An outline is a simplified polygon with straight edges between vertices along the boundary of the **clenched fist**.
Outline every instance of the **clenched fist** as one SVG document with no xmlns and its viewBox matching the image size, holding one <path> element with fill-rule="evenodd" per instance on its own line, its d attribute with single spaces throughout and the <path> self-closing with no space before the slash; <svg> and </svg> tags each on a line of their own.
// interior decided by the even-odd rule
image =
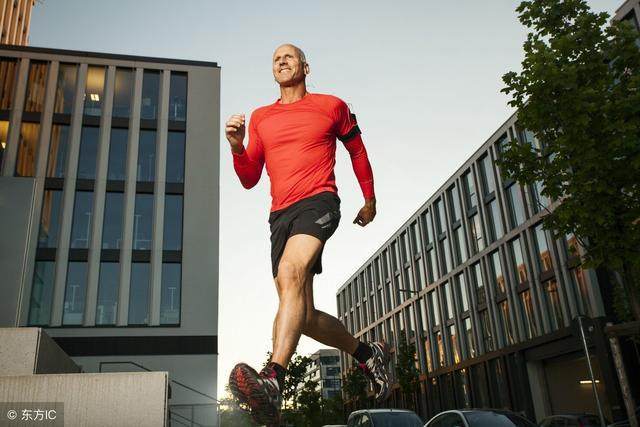
<svg viewBox="0 0 640 427">
<path fill-rule="evenodd" d="M 226 136 L 231 146 L 232 151 L 236 153 L 241 153 L 243 149 L 243 143 L 245 135 L 245 114 L 235 114 L 230 117 L 226 123 L 225 132 L 226 132 Z"/>
</svg>

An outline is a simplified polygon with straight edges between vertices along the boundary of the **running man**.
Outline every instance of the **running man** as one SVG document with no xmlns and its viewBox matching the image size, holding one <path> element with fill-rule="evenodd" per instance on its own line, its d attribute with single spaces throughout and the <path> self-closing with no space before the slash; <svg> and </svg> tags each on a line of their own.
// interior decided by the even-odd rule
<svg viewBox="0 0 640 427">
<path fill-rule="evenodd" d="M 366 201 L 353 222 L 363 227 L 375 219 L 376 211 L 372 169 L 355 119 L 345 102 L 334 96 L 307 92 L 305 80 L 310 70 L 304 54 L 297 46 L 286 44 L 277 48 L 273 56 L 272 71 L 280 90 L 280 98 L 274 103 L 254 110 L 249 123 L 249 140 L 246 150 L 243 143 L 245 135 L 245 115 L 241 114 L 230 116 L 225 129 L 233 156 L 234 168 L 242 185 L 248 189 L 258 184 L 264 165 L 271 180 L 272 206 L 270 216 L 272 272 L 279 298 L 279 307 L 273 326 L 273 340 L 272 359 L 260 373 L 241 362 L 232 370 L 229 381 L 231 391 L 239 401 L 248 405 L 256 422 L 268 425 L 278 425 L 286 369 L 302 334 L 353 355 L 370 379 L 379 402 L 389 396 L 387 365 L 389 358 L 385 344 L 380 342 L 364 343 L 355 339 L 335 317 L 314 308 L 313 291 L 313 276 L 322 272 L 321 257 L 325 243 L 336 230 L 340 219 L 340 204 L 334 174 L 336 138 L 342 142 L 350 155 L 354 171 Z"/>
</svg>

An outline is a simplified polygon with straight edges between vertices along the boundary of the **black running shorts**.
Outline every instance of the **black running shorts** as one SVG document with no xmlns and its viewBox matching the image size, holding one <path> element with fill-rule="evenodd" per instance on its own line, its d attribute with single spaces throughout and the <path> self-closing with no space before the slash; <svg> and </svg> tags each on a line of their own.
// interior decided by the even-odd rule
<svg viewBox="0 0 640 427">
<path fill-rule="evenodd" d="M 271 235 L 271 256 L 273 277 L 277 277 L 278 266 L 288 239 L 292 236 L 298 234 L 307 234 L 318 238 L 324 243 L 330 238 L 337 229 L 340 219 L 340 198 L 334 192 L 326 191 L 303 199 L 283 209 L 270 213 L 269 220 Z M 315 274 L 320 274 L 322 270 L 321 258 L 323 248 L 320 253 L 311 271 Z"/>
</svg>

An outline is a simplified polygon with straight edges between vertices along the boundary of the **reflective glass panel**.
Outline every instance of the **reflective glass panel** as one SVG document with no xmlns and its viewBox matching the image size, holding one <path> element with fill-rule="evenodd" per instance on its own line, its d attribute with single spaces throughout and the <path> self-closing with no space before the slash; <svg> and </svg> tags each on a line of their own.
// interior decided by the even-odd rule
<svg viewBox="0 0 640 427">
<path fill-rule="evenodd" d="M 87 79 L 84 97 L 84 114 L 91 116 L 100 116 L 102 113 L 104 98 L 105 67 L 93 66 L 88 66 Z"/>
<path fill-rule="evenodd" d="M 65 178 L 66 161 L 69 145 L 69 126 L 65 125 L 53 125 L 52 128 L 49 148 L 47 169 L 46 176 L 54 178 Z"/>
<path fill-rule="evenodd" d="M 564 317 L 562 311 L 558 285 L 556 281 L 552 279 L 544 283 L 543 287 L 547 302 L 548 311 L 552 330 L 556 330 L 563 326 L 564 326 Z"/>
<path fill-rule="evenodd" d="M 157 119 L 158 109 L 158 101 L 160 82 L 160 72 L 153 70 L 145 70 L 143 77 L 142 97 L 141 116 L 142 119 L 146 119 L 153 120 Z"/>
<path fill-rule="evenodd" d="M 530 339 L 538 335 L 537 325 L 536 324 L 534 314 L 534 308 L 530 289 L 525 291 L 520 293 L 520 301 L 524 318 L 524 325 L 525 333 L 528 339 Z"/>
<path fill-rule="evenodd" d="M 476 289 L 476 298 L 478 304 L 482 304 L 486 303 L 486 296 L 484 284 L 482 276 L 480 263 L 475 263 L 472 267 L 471 271 Z"/>
<path fill-rule="evenodd" d="M 495 350 L 495 345 L 493 337 L 491 325 L 490 320 L 490 316 L 488 310 L 483 310 L 480 314 L 480 318 L 483 341 L 485 349 L 485 352 L 490 352 Z"/>
<path fill-rule="evenodd" d="M 87 249 L 89 246 L 89 238 L 91 234 L 93 207 L 93 192 L 83 191 L 77 191 L 75 197 L 73 220 L 71 236 L 71 248 Z"/>
<path fill-rule="evenodd" d="M 435 202 L 436 218 L 437 231 L 439 235 L 445 231 L 446 231 L 446 220 L 445 209 L 444 204 L 441 199 Z"/>
<path fill-rule="evenodd" d="M 136 194 L 136 199 L 134 219 L 133 242 L 133 250 L 151 250 L 152 246 L 153 205 L 153 194 Z"/>
<path fill-rule="evenodd" d="M 126 177 L 126 169 L 128 137 L 128 129 L 112 128 L 111 130 L 109 150 L 108 169 L 107 180 L 125 181 Z"/>
<path fill-rule="evenodd" d="M 511 227 L 514 228 L 520 225 L 524 222 L 526 218 L 525 216 L 524 203 L 521 190 L 519 184 L 513 183 L 506 191 L 506 195 L 509 207 L 509 210 Z"/>
<path fill-rule="evenodd" d="M 456 281 L 458 285 L 458 292 L 461 304 L 461 308 L 463 312 L 469 310 L 469 302 L 464 274 L 458 274 Z"/>
<path fill-rule="evenodd" d="M 24 112 L 42 112 L 45 97 L 47 74 L 47 63 L 34 61 L 30 62 L 27 85 L 27 90 L 24 102 Z"/>
<path fill-rule="evenodd" d="M 28 322 L 29 326 L 41 326 L 48 325 L 50 321 L 52 300 L 55 275 L 55 261 L 36 261 L 34 272 L 30 301 L 29 318 Z"/>
<path fill-rule="evenodd" d="M 169 120 L 178 121 L 186 121 L 187 103 L 187 73 L 171 72 L 170 83 L 169 112 Z"/>
<path fill-rule="evenodd" d="M 511 321 L 509 307 L 507 299 L 499 304 L 499 308 L 498 312 L 500 316 L 500 319 L 504 329 L 505 338 L 507 345 L 511 345 L 516 342 L 514 332 L 513 325 Z"/>
<path fill-rule="evenodd" d="M 12 108 L 18 65 L 15 60 L 4 60 L 0 60 L 0 110 L 9 110 Z"/>
<path fill-rule="evenodd" d="M 8 137 L 8 133 L 9 121 L 0 121 L 0 172 L 2 169 L 3 160 L 5 149 L 6 151 Z M 2 62 L 0 60 L 0 67 L 2 66 Z"/>
<path fill-rule="evenodd" d="M 465 318 L 463 323 L 464 325 L 467 350 L 469 358 L 472 358 L 476 356 L 476 351 L 475 338 L 473 332 L 471 320 L 469 317 Z"/>
<path fill-rule="evenodd" d="M 459 197 L 459 193 L 457 187 L 453 186 L 448 190 L 452 221 L 454 223 L 461 219 L 462 212 Z"/>
<path fill-rule="evenodd" d="M 456 255 L 457 263 L 464 263 L 468 258 L 465 239 L 464 236 L 464 228 L 461 226 L 454 231 L 454 236 L 456 247 Z"/>
<path fill-rule="evenodd" d="M 484 241 L 481 222 L 479 214 L 474 214 L 469 220 L 469 224 L 471 232 L 472 240 L 471 242 L 473 247 L 474 253 L 477 253 L 483 250 L 485 246 Z"/>
<path fill-rule="evenodd" d="M 185 152 L 185 132 L 174 132 L 170 131 L 168 134 L 167 147 L 166 181 L 168 183 L 184 183 Z"/>
<path fill-rule="evenodd" d="M 36 123 L 23 122 L 21 126 L 16 165 L 16 176 L 33 177 L 36 175 L 36 164 L 39 145 L 38 140 L 40 125 Z"/>
<path fill-rule="evenodd" d="M 64 302 L 63 325 L 81 325 L 83 320 L 87 282 L 87 262 L 69 262 L 68 268 Z"/>
<path fill-rule="evenodd" d="M 447 316 L 447 320 L 453 318 L 454 314 L 454 310 L 455 308 L 453 302 L 450 284 L 445 282 L 442 286 L 444 291 L 446 306 L 446 310 L 445 312 Z"/>
<path fill-rule="evenodd" d="M 160 319 L 161 324 L 180 324 L 181 290 L 181 264 L 175 263 L 163 263 L 162 268 L 162 287 L 161 296 Z"/>
<path fill-rule="evenodd" d="M 102 243 L 102 249 L 120 249 L 122 240 L 124 209 L 124 193 L 116 192 L 108 192 L 107 191 L 105 201 Z"/>
<path fill-rule="evenodd" d="M 137 168 L 137 181 L 142 182 L 153 182 L 155 178 L 156 141 L 156 131 L 141 130 L 140 135 L 138 151 Z"/>
<path fill-rule="evenodd" d="M 38 245 L 39 248 L 56 248 L 58 243 L 61 219 L 62 195 L 62 190 L 45 190 L 44 195 L 40 221 Z"/>
<path fill-rule="evenodd" d="M 182 249 L 183 207 L 183 195 L 168 195 L 165 197 L 164 230 L 163 250 L 172 250 L 177 251 Z"/>
<path fill-rule="evenodd" d="M 490 154 L 488 154 L 480 160 L 480 168 L 482 173 L 484 194 L 487 195 L 495 192 L 496 187 L 495 180 L 493 172 L 493 163 L 491 159 Z"/>
<path fill-rule="evenodd" d="M 134 83 L 134 69 L 116 68 L 113 106 L 113 117 L 124 118 L 129 118 L 131 115 L 131 111 Z"/>
<path fill-rule="evenodd" d="M 466 201 L 467 209 L 471 209 L 477 206 L 478 200 L 473 174 L 470 170 L 463 176 L 463 180 L 465 187 L 465 197 Z"/>
<path fill-rule="evenodd" d="M 503 236 L 504 232 L 501 215 L 497 199 L 493 199 L 490 203 L 487 208 L 487 215 L 490 226 L 490 229 L 492 233 L 492 240 L 495 241 L 499 239 Z"/>
<path fill-rule="evenodd" d="M 501 263 L 500 256 L 498 251 L 492 253 L 490 257 L 491 259 L 492 266 L 494 277 L 494 282 L 496 293 L 501 294 L 505 293 L 506 291 L 505 279 Z"/>
<path fill-rule="evenodd" d="M 150 263 L 132 263 L 131 268 L 128 320 L 128 325 L 143 325 L 148 323 L 149 305 L 150 266 Z"/>
<path fill-rule="evenodd" d="M 99 127 L 83 126 L 82 131 L 80 145 L 80 150 L 77 174 L 77 179 L 95 179 L 96 175 L 97 159 L 98 147 L 99 131 Z"/>
<path fill-rule="evenodd" d="M 553 269 L 552 259 L 545 230 L 543 228 L 542 224 L 537 225 L 534 230 L 538 251 L 538 261 L 541 272 L 549 271 Z"/>
<path fill-rule="evenodd" d="M 519 238 L 513 240 L 510 245 L 511 247 L 512 256 L 516 270 L 517 279 L 520 284 L 528 282 L 528 276 L 521 245 Z"/>
<path fill-rule="evenodd" d="M 61 63 L 59 66 L 54 107 L 54 113 L 65 114 L 72 114 L 73 104 L 74 103 L 77 77 L 77 65 L 73 64 L 67 64 Z"/>
<path fill-rule="evenodd" d="M 96 308 L 96 325 L 113 325 L 116 323 L 118 299 L 118 293 L 120 269 L 120 264 L 115 262 L 101 262 L 100 269 L 98 289 L 98 298 Z"/>
</svg>

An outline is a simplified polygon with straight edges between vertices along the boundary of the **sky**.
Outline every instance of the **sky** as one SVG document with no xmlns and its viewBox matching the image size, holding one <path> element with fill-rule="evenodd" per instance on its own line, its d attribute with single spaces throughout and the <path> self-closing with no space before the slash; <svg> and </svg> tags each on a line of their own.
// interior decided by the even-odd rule
<svg viewBox="0 0 640 427">
<path fill-rule="evenodd" d="M 256 0 L 219 1 L 215 0 L 57 0 L 39 0 L 33 11 L 30 40 L 31 46 L 217 62 L 221 69 L 221 118 L 221 134 L 211 142 L 220 144 L 220 268 L 218 393 L 221 397 L 230 371 L 240 361 L 260 367 L 270 346 L 272 321 L 277 309 L 277 297 L 271 274 L 268 218 L 270 203 L 268 175 L 254 188 L 246 191 L 236 178 L 223 124 L 232 113 L 250 114 L 257 107 L 274 102 L 280 95 L 271 73 L 271 55 L 281 43 L 294 43 L 304 50 L 311 68 L 307 91 L 337 95 L 351 105 L 358 120 L 374 173 L 378 217 L 364 229 L 351 223 L 364 201 L 345 148 L 338 147 L 335 171 L 343 216 L 338 230 L 327 243 L 323 257 L 323 273 L 315 278 L 315 307 L 336 315 L 336 291 L 512 114 L 501 78 L 508 71 L 519 71 L 526 31 L 516 18 L 517 1 L 505 0 L 448 2 L 428 0 L 381 1 L 377 0 L 276 2 Z M 612 14 L 623 0 L 589 0 L 592 9 Z M 306 355 L 324 347 L 303 336 L 297 351 Z"/>
</svg>

